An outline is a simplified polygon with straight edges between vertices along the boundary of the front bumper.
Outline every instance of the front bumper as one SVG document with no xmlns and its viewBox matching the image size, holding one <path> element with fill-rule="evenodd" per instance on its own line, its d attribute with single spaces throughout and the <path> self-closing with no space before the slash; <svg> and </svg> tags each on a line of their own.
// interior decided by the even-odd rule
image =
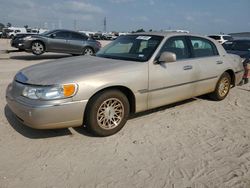
<svg viewBox="0 0 250 188">
<path fill-rule="evenodd" d="M 31 42 L 29 41 L 20 40 L 16 39 L 18 40 L 11 41 L 11 46 L 19 49 L 26 50 L 30 50 L 31 48 Z"/>
<path fill-rule="evenodd" d="M 30 127 L 38 129 L 54 129 L 58 128 L 75 127 L 83 125 L 83 118 L 84 112 L 87 102 L 87 100 L 67 102 L 64 102 L 56 104 L 46 104 L 42 105 L 42 104 L 37 105 L 37 104 L 26 103 L 14 97 L 7 88 L 6 97 L 7 105 L 11 110 L 18 118 L 24 124 Z"/>
</svg>

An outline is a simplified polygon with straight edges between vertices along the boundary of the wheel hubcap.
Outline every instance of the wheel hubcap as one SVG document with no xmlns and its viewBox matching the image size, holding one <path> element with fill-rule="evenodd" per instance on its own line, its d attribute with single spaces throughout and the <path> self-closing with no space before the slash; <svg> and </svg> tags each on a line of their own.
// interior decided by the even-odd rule
<svg viewBox="0 0 250 188">
<path fill-rule="evenodd" d="M 229 80 L 227 78 L 223 78 L 220 83 L 219 88 L 219 94 L 222 98 L 223 97 L 228 93 L 230 86 Z"/>
<path fill-rule="evenodd" d="M 108 130 L 113 129 L 119 125 L 122 120 L 124 116 L 124 107 L 122 103 L 119 99 L 115 98 L 111 98 L 104 101 L 100 106 L 97 112 L 97 120 L 98 124 L 101 128 L 106 129 Z"/>
<path fill-rule="evenodd" d="M 93 50 L 89 48 L 86 48 L 84 52 L 85 55 L 93 55 Z"/>
<path fill-rule="evenodd" d="M 43 52 L 43 45 L 39 43 L 34 43 L 32 46 L 32 50 L 37 54 L 39 54 Z"/>
</svg>

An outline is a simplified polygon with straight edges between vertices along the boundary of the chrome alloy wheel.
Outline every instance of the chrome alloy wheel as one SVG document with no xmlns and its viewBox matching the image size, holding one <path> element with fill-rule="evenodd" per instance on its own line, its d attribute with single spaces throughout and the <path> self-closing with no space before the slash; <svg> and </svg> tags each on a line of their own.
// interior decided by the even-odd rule
<svg viewBox="0 0 250 188">
<path fill-rule="evenodd" d="M 32 45 L 32 50 L 35 54 L 39 54 L 43 53 L 44 49 L 44 46 L 39 42 L 34 42 Z"/>
<path fill-rule="evenodd" d="M 220 96 L 221 97 L 222 97 L 226 96 L 229 91 L 230 87 L 230 82 L 227 77 L 224 77 L 220 82 L 218 92 Z"/>
<path fill-rule="evenodd" d="M 124 117 L 124 107 L 121 101 L 116 98 L 112 98 L 105 100 L 100 106 L 97 112 L 97 121 L 99 126 L 104 129 L 108 130 L 113 129 L 118 126 Z"/>
</svg>

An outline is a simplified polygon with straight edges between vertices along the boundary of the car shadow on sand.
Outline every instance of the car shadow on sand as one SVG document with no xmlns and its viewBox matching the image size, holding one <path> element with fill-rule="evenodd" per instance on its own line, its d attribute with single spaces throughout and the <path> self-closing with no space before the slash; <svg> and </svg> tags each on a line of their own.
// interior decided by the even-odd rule
<svg viewBox="0 0 250 188">
<path fill-rule="evenodd" d="M 31 61 L 38 60 L 56 59 L 64 58 L 68 57 L 72 57 L 72 55 L 66 54 L 45 54 L 38 56 L 32 54 L 29 54 L 25 55 L 16 55 L 10 56 L 10 59 L 21 60 Z"/>
<path fill-rule="evenodd" d="M 162 111 L 169 109 L 171 109 L 178 106 L 178 107 L 183 105 L 187 105 L 189 103 L 196 102 L 194 101 L 199 101 L 199 99 L 203 100 L 199 97 L 197 98 L 193 98 L 178 102 L 163 106 L 159 107 L 149 110 L 145 111 L 130 115 L 129 119 L 133 119 L 143 116 L 148 115 Z M 204 99 L 206 100 L 205 97 Z"/>
<path fill-rule="evenodd" d="M 19 133 L 28 138 L 33 139 L 38 139 L 54 137 L 63 136 L 73 136 L 72 132 L 68 129 L 67 128 L 63 129 L 44 130 L 34 129 L 24 125 L 19 121 L 15 115 L 10 109 L 6 104 L 4 111 L 6 117 L 10 125 Z M 206 97 L 202 96 L 202 97 L 188 99 L 183 101 L 167 105 L 150 110 L 145 111 L 130 115 L 129 119 L 133 119 L 137 118 L 162 111 L 173 108 L 179 106 L 177 107 L 202 100 L 210 100 Z M 76 131 L 76 132 L 82 135 L 90 137 L 96 137 L 87 131 L 87 128 L 83 126 L 79 127 L 76 127 L 72 129 Z"/>
</svg>

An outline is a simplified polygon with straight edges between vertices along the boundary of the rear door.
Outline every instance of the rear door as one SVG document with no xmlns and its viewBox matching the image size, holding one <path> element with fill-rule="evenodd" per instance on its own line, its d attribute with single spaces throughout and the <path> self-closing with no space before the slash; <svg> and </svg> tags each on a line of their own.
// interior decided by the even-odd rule
<svg viewBox="0 0 250 188">
<path fill-rule="evenodd" d="M 189 39 L 190 44 L 192 53 L 192 61 L 197 65 L 195 66 L 199 66 L 198 81 L 196 86 L 195 95 L 200 95 L 205 93 L 212 92 L 215 88 L 217 82 L 219 78 L 226 69 L 226 63 L 225 63 L 223 58 L 220 56 L 215 44 L 211 41 L 207 39 L 199 37 L 190 36 Z"/>
<path fill-rule="evenodd" d="M 76 53 L 79 54 L 83 53 L 83 49 L 86 43 L 86 41 L 88 38 L 88 37 L 84 35 L 79 33 L 72 32 L 70 33 L 71 35 L 70 40 L 68 41 L 71 48 L 70 49 L 72 53 Z"/>
<path fill-rule="evenodd" d="M 189 98 L 193 96 L 196 89 L 196 82 L 199 78 L 199 66 L 191 58 L 191 52 L 189 47 L 187 38 L 184 36 L 176 36 L 168 39 L 163 46 L 158 56 L 163 52 L 171 52 L 176 54 L 177 60 L 176 62 L 156 64 L 150 63 L 149 66 L 149 78 L 148 101 L 148 107 L 152 108 L 160 106 Z"/>
</svg>

